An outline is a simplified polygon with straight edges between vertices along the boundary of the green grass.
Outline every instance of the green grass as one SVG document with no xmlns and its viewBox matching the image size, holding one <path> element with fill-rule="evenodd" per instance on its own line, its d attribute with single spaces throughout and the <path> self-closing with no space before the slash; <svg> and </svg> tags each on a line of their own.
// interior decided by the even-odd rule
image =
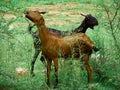
<svg viewBox="0 0 120 90">
<path fill-rule="evenodd" d="M 45 67 L 39 60 L 40 56 L 38 58 L 35 64 L 35 72 L 36 76 L 35 77 L 31 77 L 29 73 L 25 75 L 16 77 L 16 68 L 22 67 L 23 68 L 30 70 L 30 63 L 32 59 L 34 53 L 33 42 L 31 35 L 27 32 L 28 23 L 22 13 L 30 7 L 39 9 L 44 11 L 48 11 L 48 15 L 47 13 L 44 17 L 46 21 L 46 26 L 54 28 L 61 30 L 70 30 L 78 26 L 80 22 L 85 18 L 77 14 L 82 13 L 86 14 L 90 13 L 98 18 L 99 24 L 100 25 L 96 26 L 94 30 L 88 29 L 87 33 L 86 33 L 92 40 L 96 46 L 101 47 L 101 49 L 98 53 L 92 52 L 97 55 L 100 54 L 101 56 L 98 61 L 95 60 L 91 58 L 90 63 L 93 69 L 92 81 L 91 85 L 87 83 L 87 77 L 86 70 L 81 70 L 80 66 L 81 66 L 82 63 L 80 61 L 72 60 L 73 59 L 66 61 L 62 66 L 61 61 L 62 59 L 59 60 L 60 65 L 59 72 L 59 85 L 58 90 L 113 90 L 119 90 L 120 88 L 120 66 L 119 68 L 120 61 L 119 59 L 120 55 L 118 50 L 115 45 L 110 29 L 108 22 L 108 20 L 104 11 L 101 7 L 100 8 L 95 0 L 60 0 L 59 1 L 53 0 L 46 1 L 42 0 L 18 0 L 2 0 L 4 1 L 0 1 L 1 8 L 0 9 L 0 90 L 48 90 L 52 90 L 52 87 L 50 88 L 48 89 L 45 83 L 46 81 L 46 74 L 42 71 L 46 68 Z M 52 85 L 53 87 L 53 85 L 55 81 L 54 73 L 54 69 L 52 69 L 51 76 L 51 81 Z M 117 38 L 117 42 L 119 45 L 120 41 L 119 35 L 120 35 L 118 27 L 118 31 L 115 34 Z M 11 18 L 10 16 L 11 14 L 16 16 L 16 18 Z M 99 74 L 95 71 L 97 71 L 101 72 L 101 76 L 99 76 Z M 13 28 L 9 29 L 10 25 L 13 25 Z M 4 15 L 8 14 L 9 18 L 8 18 Z M 114 23 L 118 23 L 117 19 Z M 36 28 L 33 29 L 36 30 Z M 112 0 L 107 0 L 110 1 Z M 56 8 L 59 7 L 61 8 Z"/>
</svg>

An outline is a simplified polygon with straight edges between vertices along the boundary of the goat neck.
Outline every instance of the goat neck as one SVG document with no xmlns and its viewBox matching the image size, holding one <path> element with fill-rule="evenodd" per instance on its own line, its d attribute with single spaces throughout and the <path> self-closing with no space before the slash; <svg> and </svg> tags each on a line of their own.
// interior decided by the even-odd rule
<svg viewBox="0 0 120 90">
<path fill-rule="evenodd" d="M 43 42 L 47 40 L 50 34 L 45 25 L 43 24 L 39 26 L 37 26 L 40 38 L 41 42 Z"/>
<path fill-rule="evenodd" d="M 83 20 L 80 26 L 75 29 L 74 31 L 78 33 L 80 32 L 85 33 L 88 28 L 88 26 L 86 24 L 85 20 Z"/>
</svg>

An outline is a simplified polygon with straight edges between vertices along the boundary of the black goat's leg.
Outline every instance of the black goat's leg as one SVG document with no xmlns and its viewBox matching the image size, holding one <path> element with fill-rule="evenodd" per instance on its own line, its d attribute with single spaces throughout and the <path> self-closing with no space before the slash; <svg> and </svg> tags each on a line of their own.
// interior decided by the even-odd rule
<svg viewBox="0 0 120 90">
<path fill-rule="evenodd" d="M 31 75 L 34 76 L 35 75 L 33 71 L 34 71 L 34 65 L 37 58 L 40 52 L 40 50 L 36 49 L 35 48 L 35 53 L 32 61 L 31 62 Z"/>
</svg>

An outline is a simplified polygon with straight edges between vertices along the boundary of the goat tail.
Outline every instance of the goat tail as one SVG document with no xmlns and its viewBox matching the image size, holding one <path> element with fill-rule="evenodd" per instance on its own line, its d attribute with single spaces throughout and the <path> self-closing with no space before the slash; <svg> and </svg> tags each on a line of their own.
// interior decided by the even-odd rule
<svg viewBox="0 0 120 90">
<path fill-rule="evenodd" d="M 28 31 L 31 35 L 33 33 L 32 30 L 32 29 L 35 25 L 36 24 L 32 25 L 31 23 L 29 23 L 28 27 Z"/>
</svg>

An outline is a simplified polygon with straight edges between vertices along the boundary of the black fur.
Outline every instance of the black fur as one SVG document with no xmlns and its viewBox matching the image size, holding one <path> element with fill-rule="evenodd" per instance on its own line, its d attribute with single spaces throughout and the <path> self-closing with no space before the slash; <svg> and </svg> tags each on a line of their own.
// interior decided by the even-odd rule
<svg viewBox="0 0 120 90">
<path fill-rule="evenodd" d="M 63 31 L 51 28 L 48 28 L 48 29 L 50 32 L 62 37 L 67 36 L 65 35 L 70 35 L 78 33 L 85 33 L 88 28 L 94 29 L 94 26 L 98 25 L 98 20 L 90 14 L 86 15 L 85 14 L 85 18 L 80 25 L 80 26 L 70 31 Z M 31 63 L 31 74 L 34 75 L 33 71 L 34 69 L 34 64 L 41 50 L 41 42 L 39 38 L 38 32 L 36 31 L 37 32 L 32 32 L 32 28 L 35 26 L 30 26 L 30 24 L 28 29 L 33 38 L 34 43 L 35 53 L 33 59 Z M 43 63 L 45 60 L 44 61 L 44 56 L 42 55 L 40 59 Z M 94 50 L 94 51 L 98 51 L 99 49 L 95 47 Z"/>
</svg>

